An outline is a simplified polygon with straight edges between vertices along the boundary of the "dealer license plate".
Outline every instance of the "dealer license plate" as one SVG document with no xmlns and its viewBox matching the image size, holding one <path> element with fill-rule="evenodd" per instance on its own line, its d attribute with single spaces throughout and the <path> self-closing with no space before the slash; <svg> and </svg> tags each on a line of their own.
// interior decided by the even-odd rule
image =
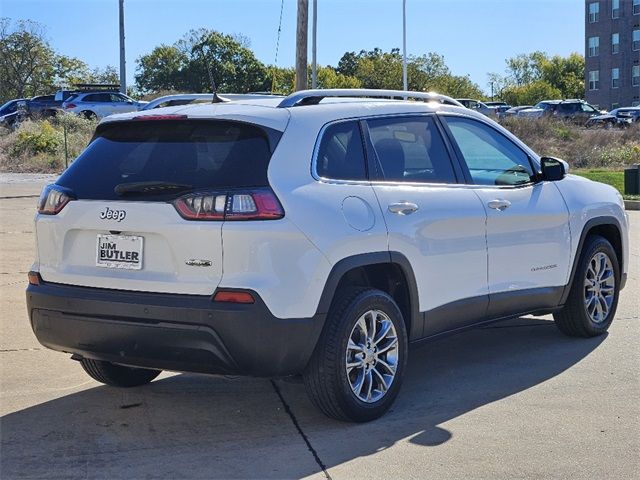
<svg viewBox="0 0 640 480">
<path fill-rule="evenodd" d="M 112 235 L 98 234 L 97 239 L 97 247 L 96 266 L 101 267 L 123 269 L 132 269 L 139 270 L 142 268 L 143 236 L 119 235 Z"/>
</svg>

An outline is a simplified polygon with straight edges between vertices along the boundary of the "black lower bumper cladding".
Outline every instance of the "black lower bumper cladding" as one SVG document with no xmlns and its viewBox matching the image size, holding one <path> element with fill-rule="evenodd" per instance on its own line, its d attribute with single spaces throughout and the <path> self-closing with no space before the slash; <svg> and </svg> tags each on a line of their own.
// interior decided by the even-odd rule
<svg viewBox="0 0 640 480">
<path fill-rule="evenodd" d="M 260 297 L 254 291 L 255 304 L 238 304 L 213 302 L 211 296 L 135 292 L 64 285 L 44 282 L 38 285 L 29 285 L 26 293 L 28 310 L 32 328 L 40 343 L 49 348 L 82 357 L 113 362 L 125 365 L 188 372 L 238 374 L 268 377 L 292 375 L 303 371 L 312 353 L 323 326 L 325 314 L 317 314 L 311 318 L 293 319 L 280 319 L 272 315 Z"/>
</svg>

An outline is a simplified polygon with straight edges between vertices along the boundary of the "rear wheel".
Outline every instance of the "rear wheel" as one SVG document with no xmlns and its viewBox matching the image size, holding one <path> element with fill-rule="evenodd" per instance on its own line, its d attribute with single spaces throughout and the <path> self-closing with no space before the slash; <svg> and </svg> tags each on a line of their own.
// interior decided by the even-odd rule
<svg viewBox="0 0 640 480">
<path fill-rule="evenodd" d="M 326 415 L 341 420 L 361 422 L 373 420 L 384 414 L 392 404 L 399 391 L 404 373 L 407 355 L 407 333 L 401 312 L 392 297 L 382 291 L 373 289 L 356 289 L 344 294 L 332 305 L 325 328 L 304 375 L 304 383 L 311 399 Z"/>
<path fill-rule="evenodd" d="M 89 120 L 92 120 L 97 119 L 97 115 L 94 112 L 90 111 L 83 111 L 80 115 Z"/>
<path fill-rule="evenodd" d="M 87 374 L 97 381 L 111 386 L 122 387 L 133 387 L 149 383 L 158 376 L 161 372 L 160 370 L 147 369 L 128 367 L 114 364 L 109 362 L 89 359 L 82 359 L 80 363 Z"/>
<path fill-rule="evenodd" d="M 589 236 L 586 241 L 579 262 L 567 301 L 563 309 L 554 314 L 554 319 L 558 328 L 567 335 L 572 336 L 590 337 L 600 335 L 606 332 L 614 318 L 617 307 L 620 281 L 619 265 L 615 251 L 610 243 L 604 238 L 600 236 Z"/>
</svg>

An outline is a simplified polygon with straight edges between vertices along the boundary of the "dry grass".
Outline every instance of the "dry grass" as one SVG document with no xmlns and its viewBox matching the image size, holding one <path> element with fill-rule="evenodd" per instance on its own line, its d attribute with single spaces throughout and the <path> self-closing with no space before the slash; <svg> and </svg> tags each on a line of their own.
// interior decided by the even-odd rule
<svg viewBox="0 0 640 480">
<path fill-rule="evenodd" d="M 502 121 L 503 126 L 513 133 L 540 155 L 559 157 L 565 160 L 574 168 L 598 168 L 621 169 L 625 166 L 640 163 L 640 124 L 636 123 L 624 129 L 615 128 L 609 129 L 588 129 L 562 120 L 544 119 L 507 118 Z"/>
</svg>

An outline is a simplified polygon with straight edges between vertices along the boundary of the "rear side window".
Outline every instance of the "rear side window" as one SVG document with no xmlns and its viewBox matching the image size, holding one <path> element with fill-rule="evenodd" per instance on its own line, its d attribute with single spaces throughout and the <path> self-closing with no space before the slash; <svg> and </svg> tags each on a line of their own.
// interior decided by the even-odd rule
<svg viewBox="0 0 640 480">
<path fill-rule="evenodd" d="M 161 120 L 157 121 L 134 121 L 109 123 L 99 127 L 93 140 L 56 183 L 71 190 L 78 199 L 111 199 L 128 200 L 137 198 L 115 194 L 115 187 L 129 183 L 150 182 L 179 184 L 186 187 L 181 192 L 223 187 L 227 188 L 258 187 L 268 186 L 267 170 L 272 150 L 282 133 L 246 123 L 227 121 L 183 120 Z M 164 193 L 157 198 L 166 200 L 168 193 Z M 153 200 L 153 195 L 145 195 L 144 200 Z"/>
<path fill-rule="evenodd" d="M 320 177 L 345 180 L 363 180 L 367 178 L 362 137 L 359 125 L 355 120 L 331 125 L 325 131 L 319 147 L 316 163 L 316 172 Z"/>
<path fill-rule="evenodd" d="M 388 118 L 367 121 L 371 139 L 384 179 L 388 181 L 431 183 L 457 183 L 451 161 L 442 138 L 433 118 L 425 116 L 414 117 Z"/>
</svg>

